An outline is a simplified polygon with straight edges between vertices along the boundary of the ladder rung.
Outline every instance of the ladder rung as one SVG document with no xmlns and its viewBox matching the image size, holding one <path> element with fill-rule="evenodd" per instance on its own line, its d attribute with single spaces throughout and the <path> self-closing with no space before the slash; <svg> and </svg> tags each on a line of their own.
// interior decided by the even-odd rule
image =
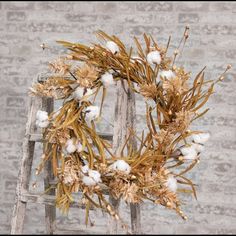
<svg viewBox="0 0 236 236">
<path fill-rule="evenodd" d="M 23 202 L 32 203 L 36 203 L 48 205 L 55 205 L 55 196 L 51 195 L 41 194 L 23 193 L 25 194 L 22 194 L 20 200 Z M 80 203 L 73 202 L 70 207 L 76 208 L 80 208 L 85 209 L 85 205 Z M 93 211 L 94 207 L 92 205 L 90 209 L 92 209 Z"/>
<path fill-rule="evenodd" d="M 108 187 L 107 187 L 104 185 L 99 184 L 102 190 L 102 191 L 105 195 L 109 195 Z M 52 187 L 56 185 L 57 183 L 57 181 L 55 180 L 50 180 L 49 183 L 51 186 Z"/>
<path fill-rule="evenodd" d="M 73 235 L 84 234 L 84 235 L 91 234 L 95 234 L 95 235 L 99 234 L 104 235 L 104 233 L 107 233 L 104 231 L 104 227 L 98 226 L 89 226 L 87 227 L 83 225 L 79 225 L 78 228 L 79 229 L 71 229 L 73 230 L 65 229 L 67 230 L 61 228 L 57 228 L 54 232 L 54 234 L 71 235 L 75 234 Z"/>
<path fill-rule="evenodd" d="M 29 140 L 31 141 L 38 142 L 42 142 L 43 139 L 42 134 L 38 134 L 36 133 L 34 134 L 29 134 Z M 101 138 L 106 139 L 104 140 L 112 141 L 113 137 L 113 135 L 109 133 L 98 133 Z"/>
</svg>

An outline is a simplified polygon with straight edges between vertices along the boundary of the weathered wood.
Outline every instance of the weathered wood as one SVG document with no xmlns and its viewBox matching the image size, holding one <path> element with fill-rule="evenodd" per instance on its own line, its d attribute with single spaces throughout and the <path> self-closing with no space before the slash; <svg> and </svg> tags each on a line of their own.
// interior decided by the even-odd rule
<svg viewBox="0 0 236 236">
<path fill-rule="evenodd" d="M 135 107 L 135 97 L 133 92 L 129 88 L 126 81 L 123 85 L 120 81 L 118 82 L 117 95 L 115 109 L 114 125 L 113 144 L 113 153 L 119 157 L 121 153 L 122 148 L 129 133 L 129 127 L 134 129 Z M 139 228 L 140 217 L 138 217 L 138 207 L 131 204 L 131 209 L 133 217 L 131 217 L 132 229 L 135 227 L 136 229 Z M 109 223 L 109 234 L 116 234 L 118 231 L 117 221 L 111 219 Z M 121 201 L 114 199 L 112 196 L 108 199 L 118 213 L 119 203 Z M 135 149 L 135 141 L 133 138 L 132 144 Z"/>
<path fill-rule="evenodd" d="M 47 205 L 51 206 L 55 206 L 55 202 L 56 196 L 54 195 L 42 194 L 38 194 L 26 192 L 24 193 L 22 193 L 20 197 L 20 201 L 23 203 L 34 203 Z M 70 207 L 75 208 L 85 209 L 86 207 L 86 205 L 78 202 L 75 202 L 71 203 Z M 92 205 L 90 209 L 92 210 L 96 209 Z"/>
<path fill-rule="evenodd" d="M 50 113 L 53 109 L 53 100 L 44 98 L 32 97 L 29 102 L 30 102 L 29 107 L 30 107 L 26 127 L 25 137 L 23 143 L 23 155 L 21 163 L 16 191 L 16 195 L 11 227 L 11 234 L 22 234 L 26 207 L 27 202 L 32 202 L 44 204 L 45 208 L 46 234 L 54 234 L 56 229 L 55 220 L 56 216 L 55 197 L 55 188 L 51 188 L 47 193 L 42 195 L 29 193 L 29 183 L 32 166 L 35 142 L 42 142 L 43 138 L 42 134 L 39 133 L 35 125 L 36 115 L 37 110 L 40 109 L 45 110 Z M 121 153 L 121 149 L 127 137 L 129 128 L 135 129 L 134 125 L 135 115 L 135 99 L 134 94 L 128 87 L 126 82 L 124 82 L 125 91 L 121 82 L 118 82 L 116 106 L 115 107 L 115 113 L 114 130 L 113 135 L 104 133 L 98 134 L 105 139 L 113 142 L 113 151 L 118 157 Z M 131 216 L 131 223 L 132 233 L 137 234 L 141 233 L 140 216 L 140 208 L 138 204 L 130 204 Z M 53 185 L 54 181 L 51 163 L 49 160 L 44 169 L 44 185 L 46 190 Z M 118 226 L 116 220 L 111 219 L 109 225 L 109 233 L 114 234 L 118 232 Z M 118 211 L 120 201 L 109 196 L 109 199 L 114 208 Z M 70 205 L 73 207 L 84 208 L 84 205 L 75 202 Z M 134 138 L 131 143 L 135 149 L 137 144 Z M 47 76 L 42 76 L 38 78 L 38 81 L 45 80 Z M 80 229 L 78 232 L 76 229 L 75 233 L 79 232 L 84 229 Z M 104 189 L 104 193 L 107 193 L 107 189 Z"/>
<path fill-rule="evenodd" d="M 55 227 L 56 212 L 56 208 L 55 205 L 45 205 L 45 213 L 46 233 L 49 234 L 53 234 Z M 51 158 L 49 162 L 48 160 L 45 164 L 44 169 L 44 188 L 48 195 L 52 195 L 55 196 L 55 188 L 50 188 L 50 181 L 54 179 L 52 168 L 52 165 Z M 42 110 L 44 110 L 48 112 L 49 115 L 53 110 L 54 108 L 54 100 L 51 98 L 43 98 L 42 101 Z"/>
<path fill-rule="evenodd" d="M 130 127 L 134 132 L 136 129 L 135 124 L 137 123 L 135 122 L 136 116 L 136 108 L 135 110 L 136 105 L 135 100 L 135 96 L 134 92 L 130 89 L 128 89 L 127 92 L 127 103 L 128 108 L 127 113 L 128 111 L 127 120 L 127 127 Z M 135 203 L 136 204 L 131 203 L 130 206 L 131 226 L 132 234 L 141 234 L 141 222 L 140 205 Z M 137 148 L 137 140 L 136 140 L 133 135 L 130 140 L 129 145 L 130 143 L 135 151 Z"/>
<path fill-rule="evenodd" d="M 29 134 L 29 137 L 30 141 L 39 142 L 43 142 L 43 135 L 40 133 L 33 133 Z M 102 133 L 98 132 L 98 135 L 102 138 L 109 141 L 112 141 L 113 138 L 113 134 L 107 133 Z"/>
<path fill-rule="evenodd" d="M 32 129 L 32 121 L 34 118 L 36 114 L 37 109 L 38 109 L 37 105 L 39 104 L 38 102 L 38 98 L 31 98 L 29 101 L 28 109 L 29 107 L 28 115 L 28 119 L 26 124 L 25 135 L 23 142 L 22 149 L 22 158 L 19 171 L 17 185 L 16 190 L 15 203 L 13 209 L 11 224 L 11 234 L 22 234 L 23 230 L 25 213 L 26 207 L 26 202 L 22 202 L 20 199 L 21 193 L 23 191 L 27 191 L 29 188 L 29 184 L 32 166 L 33 156 L 35 144 L 35 142 L 29 140 L 29 134 Z"/>
</svg>

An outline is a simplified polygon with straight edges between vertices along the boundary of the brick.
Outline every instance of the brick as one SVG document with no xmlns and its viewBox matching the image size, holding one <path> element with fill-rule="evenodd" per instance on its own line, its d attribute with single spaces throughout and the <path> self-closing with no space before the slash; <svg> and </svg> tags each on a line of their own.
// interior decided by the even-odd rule
<svg viewBox="0 0 236 236">
<path fill-rule="evenodd" d="M 15 190 L 16 186 L 16 181 L 5 181 L 5 189 L 8 190 Z"/>
<path fill-rule="evenodd" d="M 226 1 L 222 1 L 224 2 L 218 1 L 220 2 L 212 2 L 209 6 L 209 10 L 212 11 L 222 12 L 223 11 L 227 11 L 231 12 L 229 11 L 235 12 L 236 3 L 234 2 Z"/>
<path fill-rule="evenodd" d="M 200 18 L 199 19 L 199 15 L 196 13 L 180 13 L 178 19 L 179 23 L 184 23 L 188 24 L 193 23 L 198 23 Z"/>
<path fill-rule="evenodd" d="M 147 14 L 145 15 L 129 15 L 120 17 L 119 20 L 120 23 L 129 24 L 139 25 L 142 24 L 146 25 L 147 24 L 151 24 L 153 21 L 153 15 Z"/>
<path fill-rule="evenodd" d="M 5 55 L 3 54 L 9 54 L 10 50 L 9 47 L 10 46 L 6 44 L 8 43 L 0 42 L 0 48 L 1 54 Z"/>
<path fill-rule="evenodd" d="M 95 2 L 94 8 L 97 13 L 111 12 L 112 13 L 117 12 L 117 5 L 121 3 L 113 2 L 97 2 L 96 4 Z"/>
<path fill-rule="evenodd" d="M 67 13 L 65 17 L 68 21 L 77 22 L 93 22 L 97 20 L 98 16 L 96 15 L 92 15 L 84 14 L 68 13 L 68 15 Z"/>
<path fill-rule="evenodd" d="M 130 12 L 133 12 L 134 15 L 136 4 L 135 2 L 119 2 L 119 4 L 117 4 L 117 11 L 121 13 L 121 14 L 126 13 L 130 14 Z"/>
<path fill-rule="evenodd" d="M 130 27 L 129 31 L 131 35 L 141 36 L 144 34 L 142 33 L 148 32 L 148 33 L 153 35 L 155 37 L 159 34 L 160 34 L 163 29 L 163 27 L 161 26 L 148 26 L 136 25 L 138 26 L 134 26 Z"/>
<path fill-rule="evenodd" d="M 21 107 L 25 105 L 25 99 L 20 97 L 10 97 L 8 98 L 7 99 L 7 104 L 5 104 L 9 107 Z"/>
<path fill-rule="evenodd" d="M 13 63 L 17 64 L 21 64 L 27 61 L 26 60 L 24 57 L 6 56 L 1 55 L 0 58 L 0 64 L 13 64 Z"/>
<path fill-rule="evenodd" d="M 26 16 L 25 12 L 21 12 L 17 11 L 14 12 L 10 11 L 12 12 L 7 12 L 7 20 L 10 21 L 22 21 L 26 20 Z"/>
<path fill-rule="evenodd" d="M 235 60 L 236 58 L 236 50 L 234 49 L 229 50 L 225 51 L 225 57 L 230 59 Z"/>
<path fill-rule="evenodd" d="M 4 4 L 4 8 L 6 9 L 13 10 L 33 10 L 34 8 L 34 2 L 20 1 L 13 1 L 9 2 L 5 2 Z"/>
<path fill-rule="evenodd" d="M 202 27 L 202 32 L 206 34 L 207 35 L 235 35 L 236 33 L 236 27 L 233 25 L 205 25 L 203 26 Z"/>
<path fill-rule="evenodd" d="M 81 13 L 88 14 L 96 12 L 96 14 L 99 14 L 98 9 L 96 4 L 92 2 L 86 1 L 82 2 L 82 1 L 80 2 L 73 2 L 72 9 L 73 7 L 72 12 L 77 13 Z M 104 11 L 100 12 L 103 13 L 104 13 Z"/>
<path fill-rule="evenodd" d="M 236 209 L 232 207 L 230 207 L 224 206 L 226 207 L 216 205 L 212 205 L 206 204 L 208 205 L 202 205 L 198 204 L 196 208 L 197 211 L 202 214 L 213 214 L 223 216 L 229 216 L 236 217 Z"/>
<path fill-rule="evenodd" d="M 185 12 L 192 11 L 197 11 L 201 12 L 204 11 L 208 11 L 209 7 L 209 2 L 196 2 L 198 1 L 193 2 L 189 2 L 185 1 L 187 2 L 183 2 L 180 4 L 175 4 L 175 7 L 177 11 L 187 11 Z"/>
<path fill-rule="evenodd" d="M 69 24 L 60 24 L 56 23 L 40 22 L 41 23 L 35 22 L 28 22 L 27 24 L 7 23 L 6 26 L 8 32 L 47 32 L 64 33 L 68 33 L 72 32 L 73 26 L 72 26 Z"/>
<path fill-rule="evenodd" d="M 173 3 L 169 2 L 165 2 L 162 1 L 158 2 L 141 2 L 137 3 L 136 9 L 138 10 L 136 11 L 142 11 L 140 12 L 146 11 L 144 12 L 148 11 L 146 12 L 153 11 L 171 11 L 173 8 Z"/>
</svg>

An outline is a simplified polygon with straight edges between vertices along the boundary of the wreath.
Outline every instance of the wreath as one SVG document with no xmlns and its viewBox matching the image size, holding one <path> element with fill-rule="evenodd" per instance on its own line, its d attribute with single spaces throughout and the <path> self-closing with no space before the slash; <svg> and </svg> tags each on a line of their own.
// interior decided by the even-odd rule
<svg viewBox="0 0 236 236">
<path fill-rule="evenodd" d="M 119 215 L 103 194 L 105 188 L 114 199 L 123 199 L 128 203 L 139 203 L 147 200 L 173 210 L 184 219 L 187 219 L 180 207 L 181 203 L 178 196 L 178 192 L 191 193 L 196 197 L 195 184 L 185 176 L 199 161 L 200 155 L 204 149 L 204 145 L 210 137 L 210 133 L 188 128 L 192 122 L 206 114 L 209 109 L 201 110 L 212 94 L 217 83 L 223 80 L 226 72 L 231 66 L 227 66 L 226 70 L 215 80 L 205 80 L 204 75 L 205 66 L 190 83 L 190 74 L 181 66 L 176 66 L 176 59 L 182 52 L 189 34 L 189 28 L 186 27 L 183 36 L 179 45 L 172 55 L 168 56 L 170 37 L 166 46 L 160 46 L 151 35 L 144 34 L 144 47 L 136 37 L 134 37 L 135 48 L 127 49 L 120 39 L 114 35 L 110 36 L 102 31 L 97 31 L 97 36 L 101 41 L 90 46 L 62 41 L 56 41 L 68 49 L 66 56 L 61 56 L 55 61 L 48 64 L 54 73 L 47 80 L 35 83 L 30 89 L 31 95 L 51 97 L 62 100 L 63 104 L 61 108 L 49 114 L 45 111 L 39 110 L 36 117 L 36 125 L 43 129 L 44 148 L 42 161 L 37 168 L 37 175 L 42 170 L 46 161 L 51 161 L 54 175 L 57 181 L 56 190 L 56 204 L 63 212 L 67 212 L 73 200 L 72 193 L 82 193 L 82 201 L 87 207 L 87 220 L 90 205 L 104 210 L 117 220 L 121 220 Z M 118 81 L 125 82 L 131 90 L 143 96 L 145 100 L 146 123 L 148 132 L 140 137 L 132 129 L 122 147 L 128 149 L 127 154 L 115 155 L 111 150 L 112 144 L 100 136 L 96 131 L 96 124 L 101 116 L 103 103 L 106 94 L 106 90 L 115 85 Z M 131 138 L 136 138 L 138 145 L 136 150 L 129 147 L 128 143 Z M 99 106 L 94 105 L 100 89 L 103 93 Z M 152 105 L 148 102 L 152 99 Z"/>
</svg>

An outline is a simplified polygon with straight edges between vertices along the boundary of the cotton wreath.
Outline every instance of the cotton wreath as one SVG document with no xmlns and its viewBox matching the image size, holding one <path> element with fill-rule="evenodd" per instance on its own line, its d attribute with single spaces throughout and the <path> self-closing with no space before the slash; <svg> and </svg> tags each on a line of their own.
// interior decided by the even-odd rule
<svg viewBox="0 0 236 236">
<path fill-rule="evenodd" d="M 82 198 L 86 199 L 86 204 L 91 204 L 106 211 L 117 220 L 121 218 L 106 199 L 104 193 L 104 186 L 115 199 L 121 198 L 130 203 L 140 203 L 146 200 L 162 205 L 177 212 L 183 219 L 187 219 L 180 207 L 179 192 L 191 193 L 196 197 L 195 185 L 185 175 L 198 163 L 205 144 L 211 136 L 208 131 L 190 130 L 190 124 L 205 114 L 209 109 L 201 110 L 212 93 L 215 85 L 224 79 L 224 75 L 230 66 L 214 81 L 208 81 L 204 79 L 205 66 L 190 83 L 190 73 L 181 66 L 177 66 L 176 59 L 179 54 L 179 48 L 175 50 L 173 55 L 168 55 L 170 37 L 166 46 L 161 46 L 150 36 L 144 34 L 144 48 L 136 37 L 134 40 L 137 50 L 127 49 L 119 38 L 100 31 L 96 34 L 103 40 L 104 44 L 94 44 L 90 46 L 62 41 L 57 42 L 69 49 L 68 54 L 49 64 L 54 74 L 45 81 L 34 84 L 31 88 L 31 94 L 35 96 L 45 96 L 63 100 L 63 106 L 56 112 L 48 114 L 44 111 L 38 111 L 36 123 L 38 127 L 43 129 L 45 146 L 42 163 L 37 170 L 38 174 L 43 168 L 45 161 L 52 161 L 54 175 L 57 180 L 56 202 L 58 207 L 66 213 L 72 202 L 71 193 L 82 192 Z M 147 103 L 144 107 L 148 132 L 145 137 L 139 137 L 133 132 L 138 144 L 137 151 L 130 150 L 126 156 L 117 156 L 111 152 L 111 144 L 98 135 L 95 124 L 101 115 L 102 101 L 100 106 L 95 105 L 96 95 L 102 87 L 105 100 L 105 90 L 115 85 L 118 80 L 127 81 L 129 88 L 141 95 L 147 100 L 152 100 L 156 105 L 152 106 Z M 189 28 L 186 27 L 181 43 L 185 44 L 188 37 Z"/>
</svg>

